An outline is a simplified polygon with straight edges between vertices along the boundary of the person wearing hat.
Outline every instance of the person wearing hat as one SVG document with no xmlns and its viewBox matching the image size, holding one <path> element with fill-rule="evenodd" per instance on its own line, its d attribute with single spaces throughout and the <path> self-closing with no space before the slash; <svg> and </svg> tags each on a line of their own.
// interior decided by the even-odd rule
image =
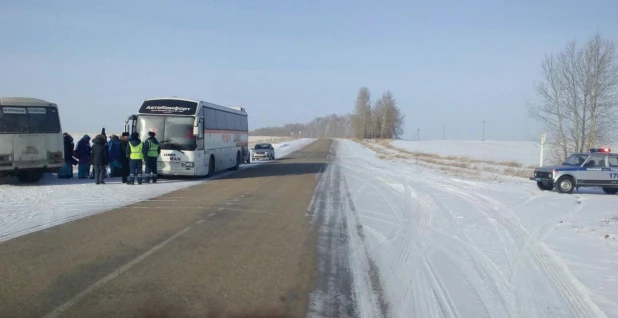
<svg viewBox="0 0 618 318">
<path fill-rule="evenodd" d="M 144 143 L 145 163 L 146 166 L 145 171 L 145 180 L 148 184 L 152 179 L 152 183 L 156 183 L 157 179 L 157 160 L 160 154 L 160 148 L 159 143 L 155 136 L 156 135 L 154 131 L 150 130 L 148 133 L 149 137 Z"/>
<path fill-rule="evenodd" d="M 129 141 L 129 133 L 124 131 L 119 139 L 120 149 L 120 169 L 119 173 L 122 179 L 122 183 L 128 183 L 129 170 L 129 163 L 130 161 L 127 154 L 127 150 Z"/>
<path fill-rule="evenodd" d="M 138 184 L 142 184 L 142 164 L 144 160 L 145 155 L 144 150 L 144 146 L 139 138 L 139 134 L 136 132 L 131 133 L 131 140 L 130 140 L 126 149 L 127 156 L 129 159 L 129 176 L 127 184 L 130 185 L 135 185 L 135 179 L 137 178 Z"/>
</svg>

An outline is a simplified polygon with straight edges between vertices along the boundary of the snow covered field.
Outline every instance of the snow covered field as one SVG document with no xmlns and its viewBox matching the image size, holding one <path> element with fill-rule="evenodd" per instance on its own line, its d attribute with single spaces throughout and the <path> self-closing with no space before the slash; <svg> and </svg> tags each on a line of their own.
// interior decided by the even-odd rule
<svg viewBox="0 0 618 318">
<path fill-rule="evenodd" d="M 338 255 L 347 254 L 346 259 L 338 258 L 336 264 L 349 266 L 348 270 L 336 270 L 350 275 L 353 281 L 352 300 L 335 299 L 339 304 L 355 303 L 356 312 L 342 311 L 339 316 L 377 317 L 381 316 L 400 317 L 618 317 L 618 211 L 615 207 L 618 197 L 591 190 L 570 195 L 539 191 L 533 182 L 483 181 L 462 178 L 406 160 L 386 157 L 361 144 L 347 140 L 338 140 L 337 150 L 318 187 L 321 197 L 317 198 L 329 227 L 340 229 L 347 237 L 338 241 Z M 336 295 L 337 284 L 330 281 L 312 297 L 311 311 L 315 317 L 325 317 L 324 310 L 329 294 Z M 517 160 L 533 163 L 534 157 L 527 161 L 525 153 L 514 152 L 513 156 L 479 157 L 485 160 Z M 461 151 L 447 154 L 458 156 L 465 154 Z M 327 243 L 322 230 L 322 247 Z"/>
<path fill-rule="evenodd" d="M 424 141 L 414 141 L 396 140 L 391 143 L 395 147 L 414 152 L 423 152 L 437 154 L 443 156 L 448 156 L 465 157 L 489 161 L 517 162 L 526 165 L 539 165 L 540 151 L 539 142 L 519 141 L 466 141 L 446 140 Z"/>
<path fill-rule="evenodd" d="M 58 179 L 53 175 L 45 175 L 41 182 L 36 184 L 10 184 L 0 185 L 0 242 L 22 235 L 54 226 L 63 223 L 122 206 L 202 183 L 208 181 L 204 180 L 187 181 L 183 180 L 161 180 L 156 184 L 147 184 L 132 186 L 130 195 L 124 191 L 128 187 L 121 183 L 119 178 L 106 179 L 106 185 L 95 185 L 92 180 L 74 180 Z M 283 157 L 312 143 L 314 139 L 306 138 L 275 144 L 278 159 Z M 260 163 L 255 163 L 250 165 L 241 165 L 241 169 L 252 168 Z M 220 177 L 233 172 L 223 172 L 214 177 Z"/>
</svg>

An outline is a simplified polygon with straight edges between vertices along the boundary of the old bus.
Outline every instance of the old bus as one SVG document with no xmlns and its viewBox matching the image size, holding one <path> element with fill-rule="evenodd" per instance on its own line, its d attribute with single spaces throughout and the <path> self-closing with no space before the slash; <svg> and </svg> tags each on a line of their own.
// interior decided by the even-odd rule
<svg viewBox="0 0 618 318">
<path fill-rule="evenodd" d="M 173 97 L 147 99 L 143 102 L 137 114 L 129 116 L 125 122 L 125 132 L 138 132 L 141 140 L 145 141 L 148 137 L 148 131 L 154 131 L 161 146 L 161 153 L 157 161 L 157 174 L 165 176 L 210 176 L 219 171 L 227 169 L 237 169 L 241 164 L 250 162 L 250 152 L 248 148 L 248 127 L 247 114 L 244 108 L 222 106 L 198 100 Z"/>
<path fill-rule="evenodd" d="M 63 165 L 63 139 L 57 105 L 40 99 L 21 97 L 0 97 L 0 177 L 11 175 L 17 177 L 20 182 L 37 182 L 45 172 L 56 173 Z"/>
</svg>

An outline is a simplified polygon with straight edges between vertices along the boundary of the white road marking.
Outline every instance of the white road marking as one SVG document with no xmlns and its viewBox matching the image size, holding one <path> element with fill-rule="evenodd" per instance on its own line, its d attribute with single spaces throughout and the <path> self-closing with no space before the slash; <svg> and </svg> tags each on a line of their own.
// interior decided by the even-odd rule
<svg viewBox="0 0 618 318">
<path fill-rule="evenodd" d="M 200 224 L 204 222 L 206 220 L 203 219 L 201 219 L 197 221 L 196 224 Z"/>
<path fill-rule="evenodd" d="M 268 214 L 273 214 L 273 213 L 261 211 L 245 209 L 235 208 L 222 207 L 217 210 L 220 211 L 227 210 L 232 211 L 247 212 L 251 213 Z"/>
<path fill-rule="evenodd" d="M 215 215 L 217 213 L 212 213 L 207 216 L 210 217 L 211 217 Z"/>
<path fill-rule="evenodd" d="M 123 273 L 149 256 L 158 250 L 162 248 L 177 238 L 190 230 L 191 226 L 189 226 L 165 240 L 123 266 L 117 269 L 111 273 L 79 293 L 63 304 L 55 309 L 44 317 L 47 318 L 56 317 L 67 310 L 81 300 L 116 277 Z"/>
</svg>

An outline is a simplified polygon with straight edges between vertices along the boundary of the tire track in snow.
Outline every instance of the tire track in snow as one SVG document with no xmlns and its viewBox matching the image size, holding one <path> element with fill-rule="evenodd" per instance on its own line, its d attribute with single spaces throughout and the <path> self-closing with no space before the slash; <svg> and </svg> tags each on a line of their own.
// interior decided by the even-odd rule
<svg viewBox="0 0 618 318">
<path fill-rule="evenodd" d="M 483 211 L 489 218 L 493 219 L 499 223 L 523 246 L 527 245 L 535 263 L 541 266 L 543 271 L 547 274 L 553 283 L 559 289 L 555 290 L 555 295 L 563 295 L 566 303 L 574 317 L 604 317 L 605 315 L 591 299 L 583 286 L 575 286 L 578 280 L 572 276 L 566 267 L 558 265 L 557 259 L 543 243 L 536 241 L 529 242 L 530 236 L 522 226 L 514 223 L 511 219 L 500 213 L 489 213 L 488 209 L 488 205 L 501 203 L 482 195 L 478 194 L 467 193 L 460 190 L 448 187 L 443 187 L 465 200 L 477 205 L 479 211 Z M 510 282 L 512 287 L 516 276 L 511 276 Z M 526 255 L 526 250 L 519 254 L 521 258 Z"/>
<path fill-rule="evenodd" d="M 591 301 L 584 286 L 572 276 L 566 267 L 550 248 L 537 241 L 550 229 L 542 226 L 538 233 L 528 233 L 523 227 L 514 213 L 507 206 L 492 198 L 474 191 L 461 189 L 455 185 L 445 190 L 448 195 L 471 204 L 482 216 L 460 224 L 466 227 L 484 220 L 495 229 L 506 254 L 511 273 L 502 272 L 479 250 L 472 244 L 454 244 L 459 238 L 433 226 L 429 228 L 422 224 L 422 217 L 417 225 L 422 229 L 428 229 L 425 233 L 431 237 L 419 254 L 428 254 L 446 249 L 447 258 L 452 261 L 457 258 L 447 250 L 461 248 L 469 255 L 469 259 L 478 262 L 469 264 L 454 262 L 468 280 L 474 286 L 475 277 L 479 277 L 476 283 L 490 282 L 490 285 L 476 285 L 475 291 L 486 289 L 497 291 L 500 296 L 494 299 L 502 302 L 502 307 L 508 316 L 518 316 L 519 308 L 515 306 L 518 302 L 516 290 L 521 284 L 510 279 L 517 276 L 516 271 L 522 257 L 531 270 L 538 265 L 537 275 L 548 279 L 554 290 L 554 296 L 562 301 L 569 310 L 570 315 L 578 317 L 605 317 L 604 313 Z M 347 160 L 343 165 L 350 170 L 362 175 L 361 180 L 371 179 L 386 185 L 387 187 L 374 186 L 374 190 L 391 189 L 390 194 L 379 193 L 394 215 L 403 215 L 402 219 L 412 225 L 413 221 L 405 215 L 406 207 L 399 204 L 393 205 L 388 202 L 390 196 L 397 197 L 391 191 L 399 191 L 389 180 L 378 180 L 375 175 L 387 175 L 396 180 L 402 180 L 402 176 L 377 164 L 352 161 Z M 403 284 L 399 292 L 390 292 L 392 299 L 404 300 L 411 291 L 416 314 L 438 313 L 431 304 L 432 300 L 418 295 L 430 290 L 423 280 L 422 271 L 416 271 L 417 275 L 406 275 L 410 280 Z M 430 187 L 435 186 L 434 190 L 428 190 L 429 197 L 436 190 L 446 192 L 441 188 L 449 183 L 421 180 L 413 180 L 415 189 L 420 184 L 425 184 Z M 399 228 L 388 235 L 386 239 L 395 245 L 402 236 L 407 240 L 414 236 Z M 543 316 L 549 314 L 539 301 L 536 305 L 539 311 L 534 313 Z M 427 282 L 439 296 L 443 288 L 439 284 Z M 387 267 L 381 268 L 383 272 L 391 273 L 397 265 L 387 262 Z M 524 205 L 542 197 L 538 196 L 524 200 L 516 205 Z M 448 312 L 448 299 L 442 296 L 442 302 Z M 525 308 L 534 307 L 529 303 L 518 303 Z M 398 248 L 397 252 L 414 248 L 408 245 L 404 248 Z M 447 213 L 446 209 L 439 207 L 435 210 Z M 398 257 L 395 261 L 401 263 L 401 252 Z M 414 238 L 428 237 L 425 234 Z M 387 246 L 387 240 L 380 244 Z M 530 254 L 526 260 L 525 252 Z M 432 273 L 426 273 L 429 278 Z M 452 244 L 453 248 L 444 241 Z M 478 296 L 483 299 L 482 293 Z M 401 306 L 406 305 L 395 302 Z"/>
</svg>

